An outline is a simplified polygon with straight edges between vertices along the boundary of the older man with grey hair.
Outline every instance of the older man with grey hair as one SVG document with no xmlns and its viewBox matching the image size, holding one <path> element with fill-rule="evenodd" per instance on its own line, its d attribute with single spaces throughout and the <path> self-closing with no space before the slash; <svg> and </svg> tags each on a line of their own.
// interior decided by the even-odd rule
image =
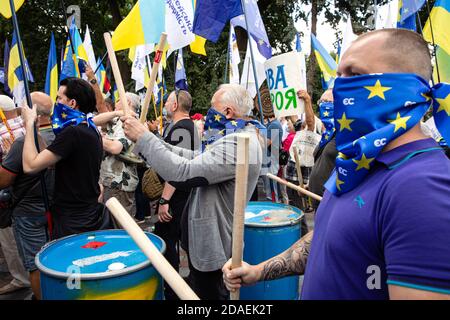
<svg viewBox="0 0 450 320">
<path fill-rule="evenodd" d="M 249 147 L 250 161 L 248 183 L 247 201 L 249 200 L 256 185 L 262 162 L 262 152 L 257 130 L 258 123 L 246 120 L 253 105 L 250 95 L 243 87 L 233 84 L 221 85 L 212 98 L 211 107 L 206 117 L 202 151 L 195 152 L 175 147 L 163 142 L 151 133 L 133 117 L 122 118 L 125 133 L 129 139 L 136 142 L 135 152 L 141 156 L 165 180 L 178 189 L 193 188 L 189 200 L 182 217 L 182 246 L 189 254 L 190 284 L 201 299 L 228 299 L 228 294 L 224 286 L 220 268 L 231 256 L 231 242 L 235 182 L 237 131 L 250 134 L 250 143 Z M 217 135 L 207 135 L 215 130 Z"/>
<path fill-rule="evenodd" d="M 105 152 L 100 171 L 100 182 L 103 187 L 103 198 L 105 202 L 112 197 L 116 197 L 127 210 L 130 214 L 135 215 L 135 209 L 134 193 L 139 182 L 136 163 L 127 160 L 123 157 L 119 157 L 120 154 L 125 154 L 129 149 L 132 144 L 130 140 L 126 138 L 122 127 L 122 123 L 119 117 L 123 115 L 123 105 L 119 99 L 115 105 L 115 111 L 102 113 L 93 118 L 96 125 L 102 126 L 106 125 L 106 132 L 102 133 L 103 148 Z M 140 100 L 139 96 L 133 93 L 127 92 L 126 95 L 128 105 L 133 114 L 136 115 L 140 105 Z"/>
</svg>

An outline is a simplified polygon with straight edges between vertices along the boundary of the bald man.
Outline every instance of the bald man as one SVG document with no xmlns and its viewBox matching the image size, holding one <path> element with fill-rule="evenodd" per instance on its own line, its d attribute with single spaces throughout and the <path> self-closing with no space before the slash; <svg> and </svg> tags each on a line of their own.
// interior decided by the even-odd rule
<svg viewBox="0 0 450 320">
<path fill-rule="evenodd" d="M 41 173 L 27 174 L 23 173 L 22 160 L 22 156 L 24 141 L 23 136 L 16 139 L 12 145 L 10 151 L 3 162 L 0 171 L 0 190 L 11 186 L 12 204 L 12 225 L 20 256 L 24 266 L 28 272 L 33 293 L 36 298 L 40 300 L 40 284 L 39 273 L 34 261 L 36 254 L 49 239 L 47 233 L 47 221 L 41 187 Z M 37 105 L 38 121 L 39 128 L 38 137 L 40 148 L 42 151 L 53 141 L 54 137 L 51 127 L 50 116 L 53 104 L 51 98 L 46 94 L 39 92 L 33 92 L 31 96 L 33 104 Z M 47 189 L 47 194 L 51 197 L 53 193 L 54 185 L 54 170 L 50 168 L 45 171 L 44 175 Z"/>
<path fill-rule="evenodd" d="M 343 56 L 338 68 L 338 75 L 333 92 L 335 119 L 340 119 L 336 128 L 336 139 L 338 151 L 342 140 L 351 152 L 356 144 L 362 151 L 375 150 L 381 153 L 368 158 L 354 158 L 352 153 L 342 153 L 335 161 L 341 170 L 331 179 L 317 212 L 314 234 L 308 234 L 283 253 L 256 266 L 244 265 L 232 270 L 230 261 L 223 268 L 225 284 L 231 290 L 262 280 L 271 280 L 295 274 L 305 274 L 301 299 L 331 299 L 450 299 L 450 248 L 447 243 L 450 232 L 450 162 L 436 142 L 423 134 L 420 127 L 421 112 L 431 105 L 428 95 L 436 95 L 439 88 L 430 89 L 428 84 L 432 74 L 431 58 L 427 44 L 419 34 L 405 29 L 383 29 L 364 34 L 355 40 Z M 357 137 L 363 129 L 357 123 L 364 123 L 369 130 L 352 142 L 350 132 Z M 365 174 L 360 181 L 348 180 L 359 170 Z M 345 171 L 341 164 L 352 162 L 359 168 Z M 374 119 L 373 112 L 382 120 Z M 374 137 L 386 136 L 372 141 Z"/>
</svg>

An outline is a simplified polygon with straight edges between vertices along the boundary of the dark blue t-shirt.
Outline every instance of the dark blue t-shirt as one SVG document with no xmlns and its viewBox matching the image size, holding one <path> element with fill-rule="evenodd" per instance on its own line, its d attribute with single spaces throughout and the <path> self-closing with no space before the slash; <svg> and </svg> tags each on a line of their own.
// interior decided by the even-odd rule
<svg viewBox="0 0 450 320">
<path fill-rule="evenodd" d="M 301 299 L 389 299 L 388 284 L 397 285 L 416 289 L 450 294 L 450 162 L 433 139 L 425 139 L 404 145 L 382 154 L 376 159 L 376 165 L 363 182 L 356 189 L 337 197 L 326 191 L 317 213 L 311 251 L 308 259 Z"/>
</svg>

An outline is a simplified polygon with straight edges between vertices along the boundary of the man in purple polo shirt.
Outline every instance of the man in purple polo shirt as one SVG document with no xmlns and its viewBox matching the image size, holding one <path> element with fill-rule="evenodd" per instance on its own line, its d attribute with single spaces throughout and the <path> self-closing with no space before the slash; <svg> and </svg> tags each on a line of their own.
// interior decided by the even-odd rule
<svg viewBox="0 0 450 320">
<path fill-rule="evenodd" d="M 317 212 L 314 234 L 310 232 L 286 251 L 258 265 L 253 266 L 243 263 L 242 267 L 231 270 L 231 262 L 226 263 L 223 268 L 225 284 L 230 291 L 263 280 L 271 280 L 295 274 L 305 274 L 301 299 L 450 299 L 450 162 L 434 140 L 428 138 L 422 133 L 419 122 L 406 131 L 406 124 L 411 125 L 411 116 L 404 116 L 399 114 L 395 120 L 389 120 L 393 132 L 402 132 L 390 141 L 380 139 L 377 147 L 384 147 L 381 153 L 374 157 L 364 157 L 354 160 L 358 165 L 355 172 L 367 169 L 367 174 L 351 189 L 338 194 L 326 191 Z M 421 36 L 410 31 L 398 29 L 385 29 L 372 32 L 359 37 L 344 54 L 338 68 L 339 76 L 345 78 L 363 75 L 386 74 L 415 74 L 429 82 L 432 72 L 428 47 Z M 369 99 L 376 95 L 379 102 L 377 113 L 387 107 L 387 91 L 393 88 L 379 83 L 372 87 L 366 87 L 370 92 Z M 353 120 L 344 115 L 337 126 L 337 135 L 346 130 L 351 131 Z M 337 175 L 336 188 L 342 190 L 345 185 Z M 335 97 L 344 94 L 335 86 Z M 448 107 L 442 106 L 438 111 L 447 112 Z M 411 91 L 412 100 L 418 92 Z M 409 84 L 405 82 L 405 91 Z"/>
</svg>

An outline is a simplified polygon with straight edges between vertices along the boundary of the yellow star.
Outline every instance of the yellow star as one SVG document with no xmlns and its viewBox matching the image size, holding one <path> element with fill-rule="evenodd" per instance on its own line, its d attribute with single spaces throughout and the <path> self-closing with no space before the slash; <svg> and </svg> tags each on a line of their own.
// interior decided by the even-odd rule
<svg viewBox="0 0 450 320">
<path fill-rule="evenodd" d="M 448 94 L 445 99 L 441 99 L 437 98 L 435 99 L 437 100 L 439 104 L 439 108 L 436 112 L 445 111 L 449 117 L 450 115 L 450 94 Z"/>
<path fill-rule="evenodd" d="M 259 39 L 258 43 L 260 44 L 258 45 L 263 45 L 264 43 L 265 42 L 261 39 Z"/>
<path fill-rule="evenodd" d="M 215 115 L 215 121 L 220 122 L 221 120 L 221 116 L 219 115 Z"/>
<path fill-rule="evenodd" d="M 329 139 L 329 135 L 325 135 L 325 140 L 328 140 Z"/>
<path fill-rule="evenodd" d="M 221 132 L 220 130 L 218 134 L 220 135 L 224 135 L 225 130 L 221 130 Z"/>
<path fill-rule="evenodd" d="M 427 94 L 421 93 L 421 96 L 425 98 L 426 99 L 426 103 L 427 102 L 431 99 Z"/>
<path fill-rule="evenodd" d="M 55 123 L 55 124 L 52 125 L 54 129 L 60 128 L 59 127 L 59 125 Z"/>
<path fill-rule="evenodd" d="M 343 183 L 344 185 L 344 181 L 340 180 L 337 174 L 336 176 L 336 186 L 339 191 L 341 191 L 341 187 L 340 187 Z"/>
<path fill-rule="evenodd" d="M 385 87 L 381 86 L 381 82 L 378 79 L 374 86 L 365 86 L 364 88 L 370 91 L 370 94 L 367 99 L 370 99 L 376 96 L 377 96 L 385 100 L 384 92 L 388 91 L 392 89 L 391 87 Z"/>
<path fill-rule="evenodd" d="M 347 129 L 350 131 L 352 131 L 350 124 L 356 120 L 351 119 L 347 119 L 345 113 L 346 112 L 344 112 L 341 119 L 337 119 L 340 125 L 340 131 L 344 131 L 342 130 Z"/>
<path fill-rule="evenodd" d="M 407 122 L 411 117 L 412 116 L 402 117 L 398 111 L 396 119 L 392 120 L 388 120 L 388 122 L 395 125 L 394 133 L 401 128 L 402 128 L 405 130 L 406 130 Z"/>
<path fill-rule="evenodd" d="M 337 157 L 342 159 L 347 160 L 348 158 L 346 155 L 340 152 L 339 152 Z"/>
<path fill-rule="evenodd" d="M 66 119 L 67 118 L 67 114 L 66 113 L 62 113 L 61 115 L 63 119 Z"/>
<path fill-rule="evenodd" d="M 329 112 L 327 111 L 325 111 L 323 115 L 325 116 L 323 117 L 329 117 Z"/>
<path fill-rule="evenodd" d="M 364 152 L 360 160 L 357 160 L 353 159 L 352 161 L 358 165 L 355 171 L 357 171 L 363 168 L 370 170 L 370 163 L 376 158 L 366 158 Z"/>
<path fill-rule="evenodd" d="M 236 127 L 237 127 L 238 123 L 234 120 L 232 122 L 231 120 L 231 124 Z"/>
</svg>

